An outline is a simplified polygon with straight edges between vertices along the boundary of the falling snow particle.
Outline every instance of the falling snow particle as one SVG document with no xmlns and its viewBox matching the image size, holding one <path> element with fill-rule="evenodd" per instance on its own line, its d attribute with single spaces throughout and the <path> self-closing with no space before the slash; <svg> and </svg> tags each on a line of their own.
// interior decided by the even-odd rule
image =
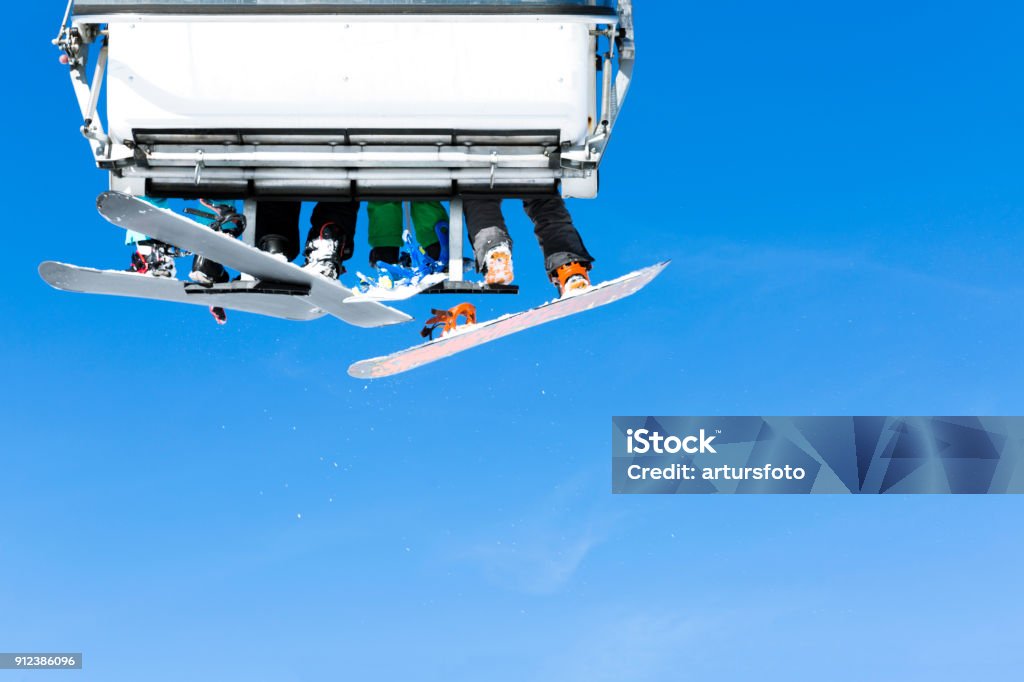
<svg viewBox="0 0 1024 682">
<path fill-rule="evenodd" d="M 302 515 L 301 513 L 297 513 L 296 517 L 299 521 L 300 520 L 302 519 Z"/>
</svg>

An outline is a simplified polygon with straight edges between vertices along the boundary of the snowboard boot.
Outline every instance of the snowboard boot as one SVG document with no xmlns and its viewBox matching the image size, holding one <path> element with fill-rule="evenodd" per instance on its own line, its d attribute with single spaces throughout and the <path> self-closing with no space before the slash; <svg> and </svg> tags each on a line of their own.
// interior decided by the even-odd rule
<svg viewBox="0 0 1024 682">
<path fill-rule="evenodd" d="M 424 251 L 429 258 L 436 262 L 441 260 L 442 250 L 441 244 L 438 242 L 424 248 Z M 443 263 L 445 271 L 447 271 L 448 263 Z"/>
<path fill-rule="evenodd" d="M 369 256 L 370 268 L 376 268 L 378 262 L 407 267 L 411 267 L 411 260 L 408 253 L 404 252 L 398 247 L 384 247 L 379 246 L 372 247 Z"/>
<path fill-rule="evenodd" d="M 216 284 L 229 282 L 229 277 L 223 266 L 200 255 L 196 255 L 193 260 L 192 270 L 189 275 L 189 279 L 205 287 L 210 287 Z"/>
<path fill-rule="evenodd" d="M 158 277 L 175 278 L 176 271 L 174 259 L 169 250 L 164 244 L 155 242 L 137 244 L 137 250 L 132 254 L 131 264 L 127 271 Z"/>
<path fill-rule="evenodd" d="M 485 281 L 487 285 L 510 285 L 514 277 L 512 255 L 509 244 L 503 243 L 491 248 L 485 255 L 484 262 Z"/>
<path fill-rule="evenodd" d="M 339 241 L 336 239 L 331 225 L 326 225 L 312 238 L 307 241 L 304 253 L 305 257 L 304 269 L 321 275 L 330 279 L 337 279 L 346 270 L 342 267 L 339 245 Z"/>
<path fill-rule="evenodd" d="M 266 252 L 275 258 L 283 262 L 289 262 L 286 252 L 287 243 L 285 239 L 276 235 L 269 235 L 260 240 L 258 248 Z"/>
<path fill-rule="evenodd" d="M 262 238 L 257 245 L 258 248 L 272 256 L 276 259 L 286 263 L 290 262 L 286 253 L 287 241 L 282 237 L 275 235 L 269 235 Z M 251 275 L 242 272 L 238 277 L 238 281 L 249 282 L 255 281 L 256 278 Z"/>
<path fill-rule="evenodd" d="M 557 268 L 551 275 L 552 281 L 559 290 L 561 298 L 570 295 L 589 289 L 591 285 L 588 272 L 588 267 L 580 262 L 571 262 Z"/>
</svg>

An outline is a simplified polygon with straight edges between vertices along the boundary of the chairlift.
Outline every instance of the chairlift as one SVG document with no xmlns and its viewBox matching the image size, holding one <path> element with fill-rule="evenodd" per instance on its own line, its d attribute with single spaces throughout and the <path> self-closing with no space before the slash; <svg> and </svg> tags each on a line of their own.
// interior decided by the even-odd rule
<svg viewBox="0 0 1024 682">
<path fill-rule="evenodd" d="M 244 200 L 247 219 L 254 219 L 258 200 L 451 200 L 451 282 L 461 281 L 462 197 L 473 193 L 517 197 L 560 193 L 563 197 L 590 198 L 597 196 L 599 168 L 630 83 L 635 55 L 631 0 L 113 0 L 71 0 L 54 43 L 63 51 L 83 120 L 81 128 L 99 168 L 108 171 L 110 190 L 135 196 Z M 105 108 L 99 105 L 105 84 Z"/>
</svg>

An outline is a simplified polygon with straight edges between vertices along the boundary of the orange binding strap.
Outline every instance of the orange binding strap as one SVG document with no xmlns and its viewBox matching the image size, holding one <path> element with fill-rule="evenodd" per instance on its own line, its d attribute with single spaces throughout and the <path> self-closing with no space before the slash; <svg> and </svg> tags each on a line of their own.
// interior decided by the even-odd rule
<svg viewBox="0 0 1024 682">
<path fill-rule="evenodd" d="M 453 331 L 459 327 L 458 320 L 462 316 L 466 325 L 476 324 L 476 307 L 469 303 L 462 303 L 448 310 L 433 309 L 431 318 L 426 321 L 426 325 L 421 332 L 421 337 L 433 339 L 434 332 L 438 327 L 442 327 L 442 333 L 447 333 Z"/>
</svg>

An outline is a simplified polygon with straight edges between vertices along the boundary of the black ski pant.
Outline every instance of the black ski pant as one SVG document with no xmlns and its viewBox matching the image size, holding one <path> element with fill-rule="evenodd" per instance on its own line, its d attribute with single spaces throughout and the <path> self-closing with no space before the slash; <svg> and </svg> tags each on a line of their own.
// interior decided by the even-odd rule
<svg viewBox="0 0 1024 682">
<path fill-rule="evenodd" d="M 544 256 L 546 272 L 551 273 L 569 262 L 578 262 L 588 265 L 594 260 L 585 247 L 562 198 L 558 196 L 523 199 L 524 209 L 534 225 L 534 231 Z M 502 198 L 480 197 L 465 197 L 464 207 L 468 236 L 474 252 L 478 267 L 482 272 L 487 251 L 503 243 L 512 244 L 501 210 Z"/>
<path fill-rule="evenodd" d="M 267 201 L 259 200 L 257 206 L 255 240 L 258 247 L 266 250 L 275 240 L 290 262 L 300 253 L 299 224 L 301 201 Z M 353 255 L 356 224 L 360 205 L 358 201 L 318 202 L 313 209 L 306 241 L 322 238 L 336 239 L 339 243 L 339 251 L 342 262 Z"/>
</svg>

